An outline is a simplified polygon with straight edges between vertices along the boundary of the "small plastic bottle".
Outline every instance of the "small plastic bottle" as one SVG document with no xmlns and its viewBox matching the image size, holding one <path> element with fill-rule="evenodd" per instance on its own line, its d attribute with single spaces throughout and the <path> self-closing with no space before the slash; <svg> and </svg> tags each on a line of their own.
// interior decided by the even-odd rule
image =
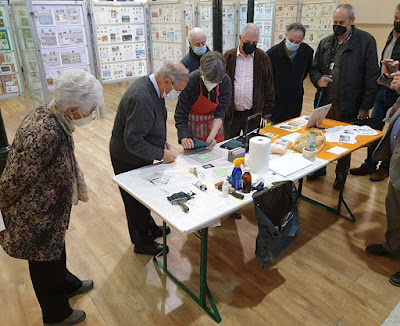
<svg viewBox="0 0 400 326">
<path fill-rule="evenodd" d="M 224 180 L 222 187 L 222 197 L 227 198 L 229 193 L 229 184 L 228 180 Z"/>
<path fill-rule="evenodd" d="M 252 186 L 252 178 L 250 173 L 250 169 L 247 165 L 245 168 L 245 172 L 242 177 L 243 185 L 242 193 L 250 193 Z"/>
<path fill-rule="evenodd" d="M 307 143 L 305 149 L 307 151 L 315 151 L 316 149 L 316 138 L 315 131 L 313 130 L 311 130 L 309 135 L 307 139 Z"/>
</svg>

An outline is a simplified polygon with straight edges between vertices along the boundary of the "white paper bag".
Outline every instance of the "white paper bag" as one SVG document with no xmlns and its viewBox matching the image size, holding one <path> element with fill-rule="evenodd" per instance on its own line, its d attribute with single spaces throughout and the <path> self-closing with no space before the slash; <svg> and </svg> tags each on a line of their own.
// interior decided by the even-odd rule
<svg viewBox="0 0 400 326">
<path fill-rule="evenodd" d="M 5 230 L 5 226 L 3 218 L 1 211 L 0 212 L 0 232 L 4 230 Z"/>
</svg>

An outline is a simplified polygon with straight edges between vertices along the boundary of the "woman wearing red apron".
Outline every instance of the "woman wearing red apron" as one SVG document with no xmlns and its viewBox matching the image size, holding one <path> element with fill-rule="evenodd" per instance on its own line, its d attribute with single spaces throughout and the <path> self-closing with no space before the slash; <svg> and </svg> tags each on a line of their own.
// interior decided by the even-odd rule
<svg viewBox="0 0 400 326">
<path fill-rule="evenodd" d="M 226 110 L 230 104 L 231 96 L 231 85 L 230 79 L 225 73 L 225 67 L 222 55 L 219 52 L 211 51 L 202 56 L 200 63 L 200 69 L 196 70 L 189 74 L 189 81 L 187 86 L 180 94 L 175 113 L 175 124 L 178 131 L 178 140 L 182 145 L 184 149 L 190 149 L 194 147 L 193 138 L 206 142 L 211 142 L 210 147 L 216 146 L 215 144 L 224 140 L 222 125 Z"/>
</svg>

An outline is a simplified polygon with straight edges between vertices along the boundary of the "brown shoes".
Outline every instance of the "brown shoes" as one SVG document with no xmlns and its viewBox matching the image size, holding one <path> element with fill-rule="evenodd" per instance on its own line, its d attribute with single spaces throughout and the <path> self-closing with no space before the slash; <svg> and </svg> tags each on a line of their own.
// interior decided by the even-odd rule
<svg viewBox="0 0 400 326">
<path fill-rule="evenodd" d="M 369 174 L 370 175 L 376 172 L 376 169 L 370 168 L 369 168 L 363 164 L 359 167 L 358 168 L 354 168 L 350 169 L 350 174 L 352 175 L 356 175 L 361 176 Z"/>
<path fill-rule="evenodd" d="M 389 175 L 389 174 L 386 170 L 382 169 L 379 169 L 373 173 L 370 177 L 369 180 L 372 181 L 382 181 L 388 177 Z"/>
</svg>

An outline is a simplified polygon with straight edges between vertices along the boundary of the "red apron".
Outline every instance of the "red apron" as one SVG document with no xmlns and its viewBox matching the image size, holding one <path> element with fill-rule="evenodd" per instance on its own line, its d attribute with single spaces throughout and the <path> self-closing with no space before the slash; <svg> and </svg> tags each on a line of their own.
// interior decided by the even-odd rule
<svg viewBox="0 0 400 326">
<path fill-rule="evenodd" d="M 192 107 L 189 114 L 188 122 L 188 126 L 189 134 L 190 138 L 196 138 L 202 141 L 206 141 L 207 138 L 211 131 L 212 123 L 214 119 L 214 113 L 219 103 L 218 97 L 220 96 L 219 89 L 219 85 L 217 85 L 216 92 L 216 104 L 203 95 L 202 86 L 200 80 L 200 94 L 197 100 Z M 217 143 L 224 141 L 223 129 L 222 125 L 215 138 Z"/>
</svg>

